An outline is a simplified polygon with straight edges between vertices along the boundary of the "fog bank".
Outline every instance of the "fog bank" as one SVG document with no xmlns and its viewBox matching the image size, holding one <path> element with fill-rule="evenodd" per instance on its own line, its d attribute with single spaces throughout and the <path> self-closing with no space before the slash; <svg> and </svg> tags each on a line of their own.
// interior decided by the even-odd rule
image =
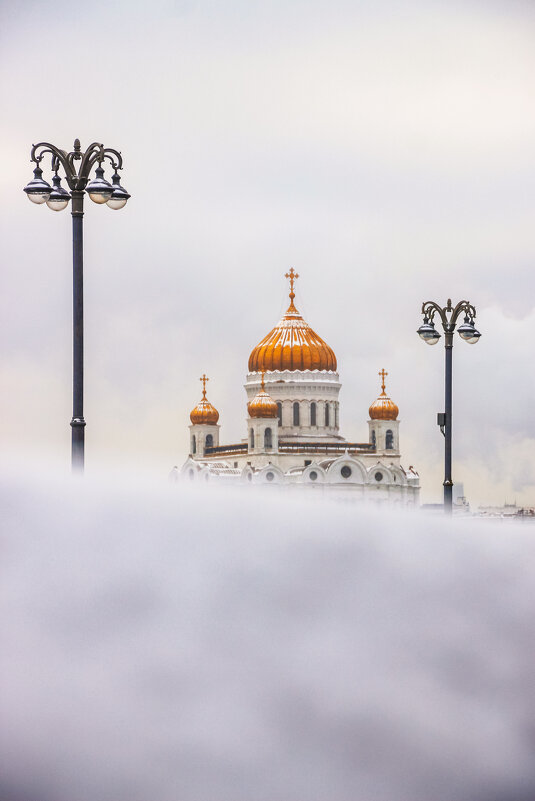
<svg viewBox="0 0 535 801">
<path fill-rule="evenodd" d="M 270 490 L 256 493 L 130 482 L 78 482 L 47 476 L 37 479 L 3 477 L 1 492 L 3 508 L 0 757 L 4 770 L 0 796 L 7 801 L 378 801 L 521 801 L 535 797 L 533 749 L 535 540 L 533 528 L 378 513 L 349 504 L 293 499 Z"/>
</svg>

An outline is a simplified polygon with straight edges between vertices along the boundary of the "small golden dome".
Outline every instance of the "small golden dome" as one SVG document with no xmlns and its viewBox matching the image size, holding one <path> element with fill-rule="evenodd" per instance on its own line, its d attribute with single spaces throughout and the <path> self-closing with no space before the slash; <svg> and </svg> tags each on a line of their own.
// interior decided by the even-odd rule
<svg viewBox="0 0 535 801">
<path fill-rule="evenodd" d="M 250 372 L 261 371 L 307 370 L 336 371 L 337 367 L 336 357 L 332 349 L 314 332 L 295 307 L 294 302 L 295 295 L 293 288 L 295 279 L 299 277 L 292 268 L 285 276 L 290 279 L 290 305 L 285 315 L 278 324 L 252 351 L 249 358 L 248 367 Z"/>
<path fill-rule="evenodd" d="M 261 389 L 250 403 L 248 403 L 248 413 L 251 418 L 278 418 L 278 408 L 277 404 L 265 390 L 264 383 L 264 371 L 262 371 L 262 378 Z"/>
<path fill-rule="evenodd" d="M 382 378 L 382 391 L 380 395 L 369 408 L 369 415 L 372 420 L 396 420 L 399 413 L 398 406 L 386 395 L 385 388 L 385 376 L 389 374 L 384 369 L 379 374 Z"/>
<path fill-rule="evenodd" d="M 215 408 L 206 398 L 206 383 L 209 379 L 204 374 L 200 380 L 203 382 L 203 397 L 191 412 L 190 417 L 191 423 L 195 425 L 204 424 L 217 424 L 219 417 L 219 413 Z"/>
</svg>

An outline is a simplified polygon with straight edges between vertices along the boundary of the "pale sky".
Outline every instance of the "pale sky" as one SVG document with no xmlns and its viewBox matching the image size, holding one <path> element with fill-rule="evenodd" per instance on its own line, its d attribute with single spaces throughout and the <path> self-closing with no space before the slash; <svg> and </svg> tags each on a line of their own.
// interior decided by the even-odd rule
<svg viewBox="0 0 535 801">
<path fill-rule="evenodd" d="M 299 274 L 297 308 L 336 352 L 342 384 L 340 429 L 350 440 L 366 440 L 368 408 L 379 392 L 378 370 L 388 370 L 387 388 L 400 409 L 402 463 L 420 470 L 423 502 L 442 499 L 443 444 L 435 414 L 443 409 L 444 346 L 428 347 L 416 336 L 422 300 L 468 299 L 476 306 L 481 342 L 473 348 L 456 338 L 454 350 L 454 480 L 462 482 L 471 504 L 510 501 L 535 504 L 535 384 L 533 380 L 535 220 L 535 5 L 521 0 L 325 2 L 94 2 L 83 6 L 65 2 L 4 2 L 0 4 L 1 129 L 0 214 L 2 372 L 0 402 L 0 447 L 4 459 L 43 459 L 69 466 L 71 402 L 71 215 L 30 205 L 21 189 L 31 179 L 30 144 L 44 139 L 68 150 L 77 136 L 85 149 L 94 140 L 123 151 L 123 184 L 133 196 L 124 211 L 116 212 L 85 203 L 86 461 L 88 473 L 107 463 L 150 466 L 164 475 L 187 457 L 189 412 L 200 397 L 199 375 L 209 374 L 209 397 L 220 412 L 221 443 L 239 441 L 245 434 L 245 378 L 249 352 L 282 316 L 287 300 L 286 270 L 292 265 Z"/>
</svg>

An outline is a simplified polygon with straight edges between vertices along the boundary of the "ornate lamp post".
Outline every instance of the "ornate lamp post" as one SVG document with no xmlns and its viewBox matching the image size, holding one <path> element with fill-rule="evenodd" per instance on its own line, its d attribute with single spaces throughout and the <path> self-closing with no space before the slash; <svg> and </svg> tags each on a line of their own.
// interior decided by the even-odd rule
<svg viewBox="0 0 535 801">
<path fill-rule="evenodd" d="M 476 315 L 475 307 L 466 301 L 460 301 L 454 308 L 449 298 L 446 307 L 442 308 L 436 303 L 432 301 L 423 302 L 422 309 L 424 320 L 417 333 L 429 346 L 437 343 L 441 335 L 434 327 L 434 318 L 437 313 L 445 333 L 445 413 L 438 413 L 438 423 L 445 438 L 444 510 L 446 514 L 452 514 L 452 495 L 453 483 L 451 474 L 452 454 L 452 359 L 453 337 L 459 316 L 464 313 L 464 321 L 458 328 L 458 332 L 461 338 L 470 344 L 474 344 L 478 342 L 481 335 L 476 329 L 474 323 Z"/>
<path fill-rule="evenodd" d="M 72 468 L 84 472 L 84 430 L 86 425 L 83 414 L 83 220 L 85 191 L 96 204 L 105 204 L 113 210 L 121 209 L 130 197 L 120 184 L 119 171 L 123 165 L 120 152 L 97 143 L 91 144 L 85 152 L 81 151 L 80 141 L 76 138 L 73 151 L 68 153 L 47 142 L 42 142 L 32 146 L 31 161 L 35 163 L 34 178 L 24 189 L 30 201 L 37 204 L 46 204 L 51 210 L 58 211 L 65 209 L 72 197 L 73 243 L 73 416 L 70 424 L 72 428 Z M 53 188 L 43 179 L 40 164 L 46 154 L 51 155 L 51 167 L 54 174 L 52 180 Z M 111 185 L 104 177 L 103 163 L 107 159 L 114 171 Z M 58 172 L 61 167 L 64 171 L 66 180 L 71 192 L 62 187 Z M 90 173 L 96 164 L 95 177 L 90 181 Z"/>
</svg>

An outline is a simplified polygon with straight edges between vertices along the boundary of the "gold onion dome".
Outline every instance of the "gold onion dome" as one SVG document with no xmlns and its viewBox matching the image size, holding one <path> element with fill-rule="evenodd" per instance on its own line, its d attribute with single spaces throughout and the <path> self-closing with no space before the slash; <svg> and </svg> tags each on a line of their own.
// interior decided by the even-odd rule
<svg viewBox="0 0 535 801">
<path fill-rule="evenodd" d="M 369 414 L 371 419 L 378 420 L 396 420 L 399 412 L 398 406 L 386 395 L 385 388 L 385 376 L 389 374 L 383 369 L 379 374 L 382 378 L 382 390 L 381 394 L 372 404 L 369 408 Z"/>
<path fill-rule="evenodd" d="M 337 367 L 336 357 L 332 349 L 317 335 L 303 318 L 294 305 L 295 294 L 293 290 L 295 279 L 299 277 L 292 268 L 285 276 L 290 279 L 290 305 L 284 316 L 278 324 L 252 351 L 249 358 L 248 367 L 250 372 L 296 370 L 336 371 Z"/>
<path fill-rule="evenodd" d="M 204 374 L 200 380 L 203 382 L 203 397 L 190 413 L 190 419 L 192 424 L 217 424 L 219 417 L 219 413 L 211 403 L 206 398 L 206 383 L 209 379 Z"/>
<path fill-rule="evenodd" d="M 264 371 L 262 371 L 262 378 L 261 389 L 257 394 L 252 401 L 248 403 L 248 413 L 251 418 L 278 418 L 278 408 L 277 404 L 265 390 L 264 383 Z"/>
</svg>

